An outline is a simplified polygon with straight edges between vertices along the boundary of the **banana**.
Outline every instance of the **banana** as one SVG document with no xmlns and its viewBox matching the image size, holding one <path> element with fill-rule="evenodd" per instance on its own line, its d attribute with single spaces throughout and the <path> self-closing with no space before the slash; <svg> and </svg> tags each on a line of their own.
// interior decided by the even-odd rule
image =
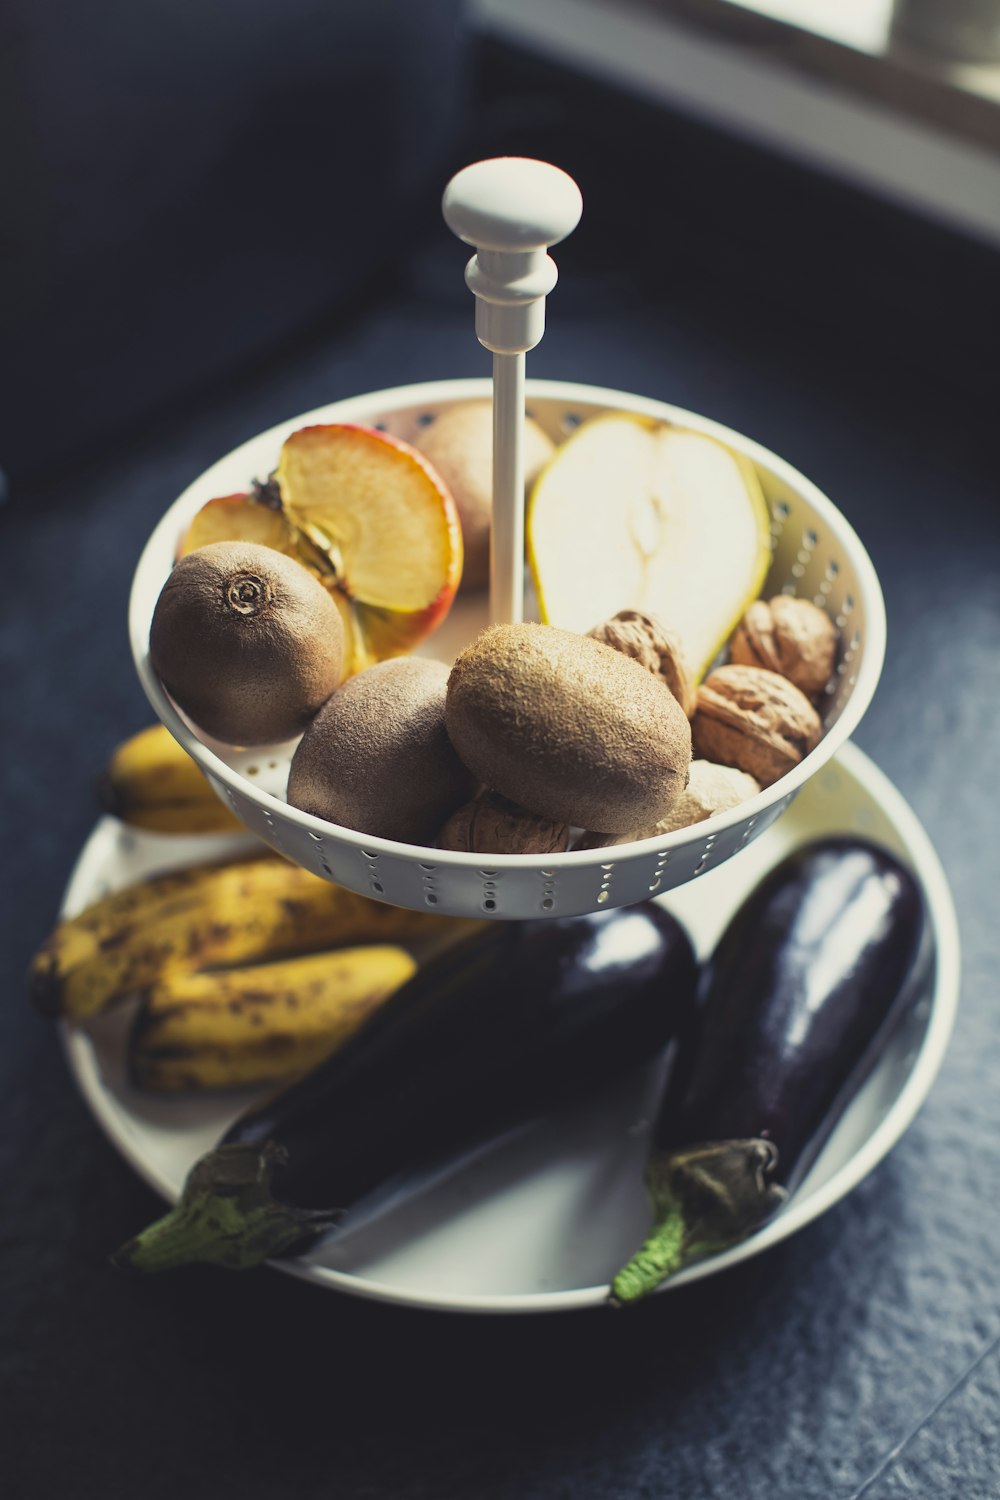
<svg viewBox="0 0 1000 1500">
<path fill-rule="evenodd" d="M 479 924 L 389 906 L 333 885 L 271 853 L 225 864 L 200 867 L 153 879 L 98 901 L 78 916 L 61 921 L 36 956 L 29 971 L 29 989 L 35 1005 L 45 1013 L 78 1020 L 98 1014 L 130 994 L 146 989 L 168 974 L 230 967 L 333 947 L 385 941 L 446 940 Z"/>
<path fill-rule="evenodd" d="M 313 1068 L 347 1039 L 385 998 L 417 970 L 413 958 L 398 946 L 356 947 L 232 971 L 207 974 L 175 973 L 154 984 L 144 997 L 131 1032 L 128 1047 L 129 1073 L 136 1087 L 157 1092 L 238 1087 L 273 1081 Z"/>
<path fill-rule="evenodd" d="M 202 833 L 241 830 L 243 825 L 215 794 L 199 767 L 162 724 L 143 730 L 118 746 L 112 755 L 99 781 L 98 796 L 101 807 L 131 826 L 158 833 Z"/>
</svg>

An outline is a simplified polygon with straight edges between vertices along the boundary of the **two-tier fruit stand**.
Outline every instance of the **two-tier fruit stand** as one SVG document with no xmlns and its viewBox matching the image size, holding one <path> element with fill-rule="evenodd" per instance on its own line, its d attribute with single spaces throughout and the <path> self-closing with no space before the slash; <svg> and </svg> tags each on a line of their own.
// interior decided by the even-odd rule
<svg viewBox="0 0 1000 1500">
<path fill-rule="evenodd" d="M 706 418 L 638 395 L 561 382 L 525 380 L 525 355 L 543 335 L 546 296 L 557 280 L 548 249 L 575 228 L 582 206 L 576 183 L 547 163 L 502 159 L 473 165 L 451 180 L 443 200 L 447 223 L 474 251 L 465 276 L 476 298 L 476 332 L 493 357 L 494 507 L 489 605 L 462 597 L 424 649 L 449 661 L 487 621 L 518 621 L 524 611 L 522 430 L 525 405 L 556 444 L 592 415 L 625 411 L 712 436 L 754 465 L 770 512 L 773 552 L 763 596 L 786 593 L 814 600 L 835 620 L 842 647 L 822 710 L 824 737 L 794 770 L 741 806 L 687 829 L 621 846 L 538 856 L 463 854 L 393 842 L 332 825 L 288 806 L 283 795 L 293 744 L 241 750 L 205 741 L 176 709 L 151 669 L 148 650 L 151 613 L 186 528 L 205 501 L 246 488 L 249 477 L 270 473 L 282 442 L 293 430 L 312 423 L 357 422 L 408 440 L 452 405 L 491 394 L 486 380 L 454 380 L 365 394 L 304 414 L 255 437 L 207 469 L 170 507 L 149 539 L 136 570 L 128 622 L 137 671 L 156 712 L 251 833 L 325 879 L 397 905 L 478 918 L 538 920 L 664 898 L 706 952 L 755 880 L 790 848 L 826 832 L 855 831 L 880 840 L 910 863 L 925 887 L 936 959 L 922 1003 L 851 1107 L 791 1206 L 751 1241 L 676 1278 L 702 1276 L 766 1247 L 822 1212 L 866 1174 L 907 1127 L 940 1065 L 957 999 L 958 945 L 950 897 L 935 854 L 902 797 L 848 740 L 872 699 L 884 659 L 885 619 L 879 580 L 860 540 L 838 509 L 804 476 L 764 447 Z M 563 1309 L 601 1301 L 608 1273 L 640 1238 L 646 1219 L 635 1125 L 647 1115 L 657 1088 L 652 1072 L 646 1079 L 509 1143 L 326 1250 L 283 1267 L 320 1284 L 402 1303 L 499 1311 Z M 176 1198 L 188 1167 L 238 1109 L 232 1100 L 150 1101 L 132 1091 L 121 1075 L 115 1026 L 67 1034 L 70 1060 L 87 1100 L 119 1149 L 164 1197 Z M 66 895 L 67 911 L 144 873 L 217 855 L 219 840 L 142 837 L 104 820 L 85 849 Z M 590 1191 L 611 1176 L 618 1182 L 611 1211 L 580 1230 Z"/>
</svg>

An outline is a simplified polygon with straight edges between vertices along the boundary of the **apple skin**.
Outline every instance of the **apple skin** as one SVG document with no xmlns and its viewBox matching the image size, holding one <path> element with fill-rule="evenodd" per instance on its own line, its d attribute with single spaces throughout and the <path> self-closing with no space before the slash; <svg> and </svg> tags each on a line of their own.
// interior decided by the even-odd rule
<svg viewBox="0 0 1000 1500">
<path fill-rule="evenodd" d="M 413 647 L 432 633 L 449 613 L 457 590 L 457 585 L 449 583 L 443 586 L 437 597 L 423 610 L 411 612 L 391 611 L 345 599 L 345 603 L 352 616 L 352 628 L 367 645 L 362 647 L 367 657 L 365 665 L 409 653 Z M 352 673 L 360 668 L 352 667 Z"/>
</svg>

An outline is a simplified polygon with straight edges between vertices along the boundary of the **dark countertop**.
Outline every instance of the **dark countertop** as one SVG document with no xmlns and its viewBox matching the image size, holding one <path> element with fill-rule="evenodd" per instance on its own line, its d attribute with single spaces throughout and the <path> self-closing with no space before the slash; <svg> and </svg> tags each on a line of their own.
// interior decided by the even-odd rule
<svg viewBox="0 0 1000 1500">
<path fill-rule="evenodd" d="M 155 1200 L 108 1145 L 75 1092 L 51 1027 L 30 1012 L 22 994 L 25 964 L 52 922 L 73 860 L 94 821 L 93 778 L 114 743 L 150 719 L 131 667 L 123 620 L 133 565 L 152 524 L 185 483 L 222 452 L 280 417 L 359 390 L 487 370 L 461 280 L 462 250 L 429 223 L 409 263 L 342 322 L 90 460 L 17 495 L 1 514 L 6 598 L 0 628 L 3 693 L 4 1008 L 0 1014 L 0 1161 L 2 1169 L 0 1364 L 4 1491 L 14 1500 L 324 1496 L 421 1500 L 670 1496 L 823 1500 L 1000 1496 L 1000 1309 L 995 1248 L 1000 1232 L 1000 938 L 995 911 L 1000 869 L 994 810 L 1000 632 L 1000 529 L 993 397 L 975 374 L 996 300 L 995 263 L 985 252 L 664 116 L 655 143 L 625 170 L 632 112 L 616 106 L 610 141 L 606 95 L 518 72 L 518 111 L 505 113 L 504 91 L 488 79 L 482 127 L 465 158 L 503 148 L 550 156 L 579 176 L 588 206 L 583 226 L 557 257 L 564 274 L 530 373 L 631 389 L 709 413 L 788 457 L 831 495 L 860 531 L 884 582 L 891 638 L 883 681 L 857 738 L 910 801 L 937 846 L 955 893 L 964 944 L 964 988 L 955 1037 L 932 1096 L 903 1142 L 859 1189 L 814 1225 L 762 1257 L 621 1316 L 599 1311 L 529 1319 L 431 1315 L 354 1301 L 264 1271 L 230 1276 L 198 1268 L 144 1283 L 111 1270 L 107 1253 L 153 1213 Z M 651 181 L 663 183 L 663 211 L 626 245 L 600 230 Z M 801 209 L 794 241 L 774 215 L 791 190 Z"/>
</svg>

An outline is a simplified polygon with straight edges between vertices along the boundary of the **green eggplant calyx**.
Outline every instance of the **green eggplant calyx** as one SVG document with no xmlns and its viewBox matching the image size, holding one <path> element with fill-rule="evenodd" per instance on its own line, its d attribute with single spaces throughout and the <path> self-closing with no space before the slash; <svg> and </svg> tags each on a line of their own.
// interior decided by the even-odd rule
<svg viewBox="0 0 1000 1500">
<path fill-rule="evenodd" d="M 271 1179 L 274 1168 L 285 1161 L 288 1153 L 269 1141 L 263 1145 L 231 1144 L 218 1147 L 199 1160 L 190 1171 L 177 1206 L 122 1246 L 111 1259 L 114 1265 L 144 1272 L 162 1271 L 198 1261 L 233 1269 L 249 1269 L 314 1238 L 337 1221 L 337 1213 L 309 1211 L 281 1203 L 272 1196 Z"/>
<path fill-rule="evenodd" d="M 685 1267 L 727 1249 L 745 1239 L 771 1217 L 788 1197 L 785 1189 L 771 1180 L 779 1158 L 776 1147 L 764 1138 L 708 1142 L 652 1156 L 645 1175 L 655 1224 L 644 1244 L 614 1278 L 610 1292 L 611 1303 L 621 1306 L 641 1300 L 669 1277 Z"/>
</svg>

